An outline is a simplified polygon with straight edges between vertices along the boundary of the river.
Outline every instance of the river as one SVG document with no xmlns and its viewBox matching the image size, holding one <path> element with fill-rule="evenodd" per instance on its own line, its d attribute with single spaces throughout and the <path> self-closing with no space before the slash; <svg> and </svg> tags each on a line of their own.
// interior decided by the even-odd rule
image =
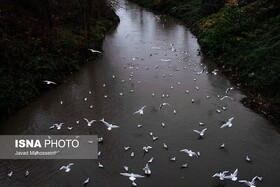
<svg viewBox="0 0 280 187">
<path fill-rule="evenodd" d="M 256 181 L 257 186 L 275 187 L 280 185 L 280 136 L 276 127 L 270 122 L 242 105 L 240 101 L 245 96 L 218 71 L 216 76 L 211 72 L 215 70 L 215 65 L 198 53 L 199 46 L 196 37 L 179 21 L 167 16 L 159 16 L 134 4 L 124 1 L 120 1 L 117 6 L 117 13 L 121 21 L 117 28 L 106 36 L 102 53 L 98 59 L 83 66 L 80 71 L 69 76 L 65 83 L 47 92 L 9 119 L 1 122 L 0 128 L 1 134 L 88 134 L 97 135 L 104 138 L 104 142 L 98 146 L 101 154 L 98 160 L 0 160 L 0 186 L 83 186 L 83 182 L 89 177 L 91 182 L 86 186 L 110 187 L 115 186 L 131 186 L 131 182 L 127 177 L 121 176 L 119 172 L 125 172 L 123 166 L 128 166 L 130 172 L 144 175 L 143 169 L 149 158 L 154 157 L 154 161 L 149 164 L 152 174 L 148 177 L 136 179 L 137 186 L 159 186 L 172 187 L 188 186 L 197 187 L 220 186 L 244 186 L 246 185 L 228 180 L 221 181 L 217 178 L 212 178 L 214 173 L 226 170 L 232 172 L 238 167 L 238 179 L 250 180 L 256 175 L 264 177 L 261 182 Z M 110 131 L 98 120 L 89 128 L 83 118 L 100 120 L 104 117 L 106 121 L 121 126 Z M 190 149 L 201 154 L 198 158 L 190 157 L 185 153 L 179 151 L 183 149 Z M 69 173 L 59 171 L 60 167 L 71 162 L 75 163 Z M 61 130 L 49 130 L 50 125 L 61 122 L 65 123 Z M 231 128 L 219 128 L 232 117 L 234 117 Z M 203 138 L 199 139 L 197 134 L 193 130 L 200 130 L 207 128 Z M 144 115 L 132 114 L 145 105 Z M 142 147 L 149 145 L 153 147 L 145 155 Z M 159 138 L 153 142 L 150 131 Z M 171 106 L 166 105 L 159 109 L 160 103 L 168 102 Z M 11 179 L 6 175 L 11 171 L 15 171 Z M 252 159 L 252 163 L 245 161 L 247 155 Z M 98 168 L 98 161 L 104 165 L 104 169 Z M 24 177 L 25 170 L 30 171 L 30 176 Z M 124 146 L 131 146 L 130 150 L 124 152 Z M 189 167 L 181 169 L 181 165 L 186 163 Z M 171 157 L 176 157 L 176 162 L 169 161 Z M 225 143 L 225 149 L 220 149 L 221 143 Z M 163 146 L 163 142 L 169 147 L 167 151 Z M 136 154 L 134 158 L 130 156 L 132 151 Z M 65 127 L 74 127 L 71 131 Z M 227 88 L 234 88 L 226 93 Z M 201 121 L 205 125 L 198 125 Z M 226 95 L 230 97 L 222 99 Z"/>
</svg>

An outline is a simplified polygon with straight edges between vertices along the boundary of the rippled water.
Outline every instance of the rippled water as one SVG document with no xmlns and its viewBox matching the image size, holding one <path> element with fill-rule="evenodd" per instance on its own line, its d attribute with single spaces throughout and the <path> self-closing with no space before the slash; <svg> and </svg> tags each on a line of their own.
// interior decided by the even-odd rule
<svg viewBox="0 0 280 187">
<path fill-rule="evenodd" d="M 219 74 L 214 76 L 211 72 L 215 69 L 215 65 L 198 55 L 199 46 L 196 38 L 182 23 L 167 16 L 162 16 L 159 21 L 153 13 L 125 1 L 121 1 L 116 11 L 121 20 L 118 28 L 107 36 L 103 46 L 103 54 L 96 61 L 88 63 L 77 73 L 70 76 L 65 83 L 46 93 L 7 121 L 1 122 L 1 134 L 95 134 L 104 138 L 104 143 L 98 146 L 102 153 L 98 160 L 0 160 L 0 186 L 83 186 L 83 181 L 89 176 L 91 181 L 87 186 L 131 186 L 131 182 L 118 173 L 124 172 L 123 165 L 129 166 L 129 171 L 143 175 L 143 169 L 149 158 L 154 157 L 154 162 L 149 165 L 152 171 L 152 176 L 136 180 L 138 186 L 231 186 L 245 186 L 239 183 L 228 180 L 220 182 L 218 178 L 212 178 L 213 174 L 220 171 L 228 170 L 232 172 L 237 168 L 239 169 L 238 178 L 251 180 L 256 174 L 264 177 L 262 182 L 256 182 L 257 186 L 280 186 L 279 172 L 280 168 L 280 136 L 270 122 L 243 106 L 239 100 L 245 96 L 236 87 L 227 94 L 235 100 L 228 99 L 220 100 L 217 95 L 224 96 L 226 89 L 233 86 L 226 78 Z M 119 129 L 108 131 L 102 123 L 97 122 L 89 128 L 83 118 L 94 119 L 100 119 L 104 117 L 106 121 L 119 125 Z M 201 152 L 200 158 L 192 158 L 179 151 L 186 148 Z M 67 173 L 58 171 L 60 167 L 74 161 L 71 172 Z M 50 125 L 63 121 L 66 125 L 59 131 L 49 129 Z M 221 129 L 220 126 L 234 116 L 232 128 Z M 201 130 L 207 128 L 204 139 L 199 139 L 194 129 Z M 143 116 L 133 113 L 146 104 Z M 148 145 L 154 147 L 145 155 L 142 147 Z M 159 139 L 153 142 L 149 134 L 151 130 Z M 159 105 L 164 102 L 168 102 L 172 107 L 165 106 L 159 111 Z M 246 154 L 253 159 L 252 165 L 245 160 Z M 13 170 L 15 174 L 9 179 L 6 174 Z M 227 145 L 225 150 L 218 149 L 223 142 Z M 181 164 L 188 163 L 188 168 L 180 169 Z M 31 172 L 29 177 L 23 177 L 27 169 Z M 104 165 L 104 169 L 98 169 L 98 161 Z M 125 152 L 123 146 L 131 146 L 130 150 Z M 170 162 L 169 158 L 176 156 L 176 162 Z M 163 149 L 163 142 L 169 146 L 168 150 Z M 131 151 L 135 151 L 135 158 L 130 157 Z M 198 75 L 205 65 L 206 71 Z M 205 126 L 199 126 L 199 122 L 204 122 Z M 72 126 L 73 130 L 69 131 L 66 127 Z M 136 128 L 138 124 L 144 125 L 140 128 Z M 220 109 L 221 113 L 217 113 L 216 109 Z M 162 94 L 170 96 L 163 98 Z M 165 128 L 160 124 L 165 122 Z M 175 115 L 172 110 L 178 111 Z M 188 95 L 185 90 L 190 90 Z M 226 110 L 221 109 L 226 106 Z M 76 124 L 77 119 L 80 123 Z"/>
</svg>

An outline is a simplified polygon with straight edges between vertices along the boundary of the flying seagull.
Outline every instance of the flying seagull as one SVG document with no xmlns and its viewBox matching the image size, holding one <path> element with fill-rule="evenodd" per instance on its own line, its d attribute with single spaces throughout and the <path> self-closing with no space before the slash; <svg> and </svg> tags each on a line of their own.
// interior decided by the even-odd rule
<svg viewBox="0 0 280 187">
<path fill-rule="evenodd" d="M 208 128 L 203 129 L 202 131 L 194 130 L 193 131 L 199 134 L 199 137 L 202 138 L 203 137 L 205 132 L 207 129 Z"/>
<path fill-rule="evenodd" d="M 119 126 L 111 124 L 105 121 L 103 117 L 103 119 L 99 120 L 105 124 L 103 125 L 106 125 L 108 130 L 111 130 L 113 128 L 119 128 Z"/>
<path fill-rule="evenodd" d="M 101 55 L 101 52 L 100 51 L 88 48 L 88 50 L 92 52 L 93 53 L 100 53 Z"/>
<path fill-rule="evenodd" d="M 193 150 L 183 149 L 179 151 L 181 152 L 185 152 L 186 153 L 191 157 L 196 156 L 198 159 L 198 157 L 197 153 L 192 151 Z"/>
<path fill-rule="evenodd" d="M 144 113 L 144 111 L 143 111 L 146 106 L 142 106 L 144 107 L 140 107 L 142 108 L 132 114 L 137 114 L 137 113 L 141 115 L 145 114 Z"/>
<path fill-rule="evenodd" d="M 137 185 L 135 182 L 136 179 L 138 178 L 142 178 L 146 177 L 138 174 L 130 173 L 119 173 L 123 176 L 129 177 L 129 181 L 130 179 L 132 181 L 132 185 L 134 186 L 138 186 Z"/>
<path fill-rule="evenodd" d="M 231 118 L 224 124 L 219 128 L 229 127 L 232 127 L 232 122 L 234 118 L 233 116 L 232 118 Z"/>
<path fill-rule="evenodd" d="M 90 121 L 86 118 L 83 119 L 87 122 L 87 126 L 91 126 L 93 122 L 97 121 L 96 120 L 92 120 Z"/>
<path fill-rule="evenodd" d="M 230 172 L 228 171 L 222 171 L 224 172 L 216 173 L 211 177 L 219 177 L 220 180 L 224 180 L 225 178 L 226 173 Z"/>
<path fill-rule="evenodd" d="M 163 106 L 167 106 L 166 105 L 171 107 L 172 106 L 168 103 L 163 103 L 161 104 L 160 104 L 159 108 L 160 110 Z"/>
<path fill-rule="evenodd" d="M 148 162 L 143 169 L 145 174 L 148 175 L 152 174 L 151 173 L 151 171 L 149 167 Z"/>
<path fill-rule="evenodd" d="M 63 166 L 59 169 L 62 170 L 64 169 L 66 173 L 67 172 L 68 172 L 72 169 L 70 168 L 73 164 L 74 166 L 74 163 L 69 163 L 68 165 L 64 166 Z"/>
<path fill-rule="evenodd" d="M 56 83 L 52 81 L 46 80 L 42 81 L 44 82 L 48 85 L 52 84 L 56 85 Z"/>
<path fill-rule="evenodd" d="M 226 179 L 231 179 L 232 181 L 236 181 L 237 179 L 238 169 L 237 169 L 233 172 L 235 173 L 231 173 L 230 175 L 223 177 Z"/>
<path fill-rule="evenodd" d="M 262 181 L 262 177 L 256 176 L 250 181 L 244 180 L 240 180 L 237 182 L 243 183 L 250 187 L 256 187 L 255 182 L 256 179 L 260 181 Z"/>
<path fill-rule="evenodd" d="M 84 182 L 83 184 L 85 185 L 89 183 L 90 181 L 90 179 L 88 177 Z"/>
</svg>

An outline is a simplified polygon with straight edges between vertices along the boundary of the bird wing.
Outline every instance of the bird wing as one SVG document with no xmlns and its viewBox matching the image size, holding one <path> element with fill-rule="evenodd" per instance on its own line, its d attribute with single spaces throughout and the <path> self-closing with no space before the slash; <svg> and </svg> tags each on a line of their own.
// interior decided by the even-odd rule
<svg viewBox="0 0 280 187">
<path fill-rule="evenodd" d="M 233 175 L 236 176 L 237 176 L 238 172 L 238 168 L 234 171 Z"/>
<path fill-rule="evenodd" d="M 133 175 L 130 173 L 119 173 L 124 176 L 131 177 Z"/>
<path fill-rule="evenodd" d="M 233 121 L 234 117 L 231 118 L 227 121 L 231 123 Z"/>
<path fill-rule="evenodd" d="M 206 128 L 202 130 L 201 133 L 204 134 L 207 129 L 208 128 Z"/>
<path fill-rule="evenodd" d="M 199 134 L 200 134 L 200 131 L 196 130 L 192 130 L 195 132 Z"/>
<path fill-rule="evenodd" d="M 85 118 L 84 119 L 88 124 L 89 122 L 89 120 Z"/>
</svg>

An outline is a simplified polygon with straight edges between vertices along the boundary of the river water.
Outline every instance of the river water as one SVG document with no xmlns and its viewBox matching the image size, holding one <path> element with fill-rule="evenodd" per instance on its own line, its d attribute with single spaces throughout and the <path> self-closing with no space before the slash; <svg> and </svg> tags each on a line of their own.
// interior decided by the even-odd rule
<svg viewBox="0 0 280 187">
<path fill-rule="evenodd" d="M 101 154 L 98 160 L 0 160 L 0 186 L 82 186 L 86 178 L 90 177 L 90 182 L 87 186 L 111 187 L 116 186 L 131 186 L 131 182 L 127 177 L 121 176 L 119 172 L 124 172 L 123 166 L 129 166 L 129 172 L 144 175 L 143 169 L 149 158 L 154 157 L 154 161 L 149 164 L 152 174 L 148 177 L 135 180 L 138 186 L 191 186 L 195 187 L 220 186 L 244 186 L 246 185 L 228 180 L 221 181 L 217 178 L 211 178 L 214 173 L 226 170 L 232 172 L 238 167 L 238 179 L 250 180 L 256 175 L 264 177 L 262 182 L 257 181 L 256 185 L 269 187 L 280 186 L 280 136 L 275 127 L 268 121 L 244 106 L 239 101 L 245 96 L 218 71 L 216 76 L 212 72 L 216 66 L 198 54 L 199 45 L 195 36 L 179 21 L 167 16 L 158 16 L 134 4 L 121 0 L 117 6 L 117 13 L 121 20 L 118 28 L 107 35 L 103 47 L 103 52 L 96 61 L 87 63 L 79 72 L 70 76 L 65 83 L 47 92 L 8 120 L 1 122 L 1 134 L 92 134 L 104 138 L 104 142 L 98 146 Z M 110 131 L 99 121 L 88 127 L 82 118 L 94 119 L 98 120 L 104 118 L 108 121 L 121 127 Z M 201 154 L 199 158 L 190 157 L 185 153 L 179 151 L 183 149 L 190 149 Z M 59 171 L 60 167 L 71 162 L 75 163 L 69 173 Z M 61 122 L 65 123 L 61 130 L 49 130 L 50 125 Z M 220 128 L 230 117 L 234 117 L 231 128 Z M 193 130 L 200 130 L 207 128 L 204 138 L 198 140 L 198 135 Z M 144 115 L 132 114 L 145 105 Z M 148 145 L 153 146 L 145 155 L 142 147 Z M 171 107 L 165 105 L 159 111 L 159 105 L 164 102 L 170 103 Z M 153 142 L 150 131 L 159 138 Z M 11 179 L 6 175 L 11 171 L 15 171 Z M 188 168 L 181 169 L 180 165 L 188 163 Z M 252 164 L 245 160 L 247 155 L 252 159 Z M 29 178 L 23 175 L 27 169 L 30 173 Z M 131 146 L 130 150 L 124 152 L 124 146 Z M 176 157 L 176 162 L 170 162 L 170 157 Z M 104 165 L 104 169 L 98 168 L 98 162 Z M 235 87 L 226 94 L 226 88 Z M 225 143 L 225 149 L 220 149 L 221 143 Z M 130 155 L 132 151 L 136 154 L 132 159 Z M 163 142 L 168 146 L 168 150 L 164 149 Z M 220 99 L 226 95 L 233 98 Z M 71 131 L 65 127 L 74 127 Z M 204 127 L 198 124 L 203 121 Z"/>
</svg>

